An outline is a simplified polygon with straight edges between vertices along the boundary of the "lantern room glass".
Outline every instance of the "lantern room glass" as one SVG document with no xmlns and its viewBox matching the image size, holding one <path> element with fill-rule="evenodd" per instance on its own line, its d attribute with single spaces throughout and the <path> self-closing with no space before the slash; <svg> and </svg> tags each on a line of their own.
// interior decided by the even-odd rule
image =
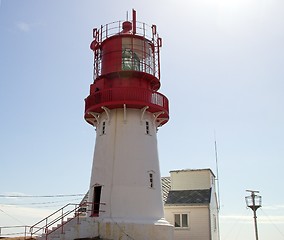
<svg viewBox="0 0 284 240">
<path fill-rule="evenodd" d="M 122 39 L 122 70 L 125 71 L 129 70 L 140 71 L 152 74 L 154 73 L 153 66 L 154 65 L 153 60 L 153 53 L 152 48 L 150 43 L 144 39 L 140 39 L 129 37 L 125 37 L 123 38 Z"/>
</svg>

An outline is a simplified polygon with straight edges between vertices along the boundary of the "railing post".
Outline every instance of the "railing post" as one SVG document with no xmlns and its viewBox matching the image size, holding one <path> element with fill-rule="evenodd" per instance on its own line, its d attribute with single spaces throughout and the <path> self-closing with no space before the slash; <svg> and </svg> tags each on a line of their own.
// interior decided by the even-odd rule
<svg viewBox="0 0 284 240">
<path fill-rule="evenodd" d="M 80 212 L 79 211 L 82 206 L 80 203 L 78 206 L 78 209 L 76 204 L 75 207 L 75 213 L 77 216 L 77 224 L 79 224 L 79 218 Z M 76 207 L 77 208 L 77 214 L 76 211 Z"/>
<path fill-rule="evenodd" d="M 30 227 L 30 233 L 32 239 L 33 233 L 33 227 Z"/>
<path fill-rule="evenodd" d="M 45 239 L 47 240 L 48 232 L 48 226 L 47 228 L 48 224 L 48 218 L 46 218 L 45 232 Z"/>
<path fill-rule="evenodd" d="M 64 211 L 62 207 L 62 209 L 61 213 L 62 211 L 61 216 L 61 232 L 63 235 L 63 225 Z"/>
</svg>

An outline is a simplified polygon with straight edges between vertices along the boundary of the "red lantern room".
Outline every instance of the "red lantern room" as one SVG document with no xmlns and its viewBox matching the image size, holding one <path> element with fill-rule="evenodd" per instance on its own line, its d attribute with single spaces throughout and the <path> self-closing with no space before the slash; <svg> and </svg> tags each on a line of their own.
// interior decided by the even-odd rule
<svg viewBox="0 0 284 240">
<path fill-rule="evenodd" d="M 132 21 L 114 22 L 93 30 L 93 40 L 90 46 L 94 53 L 94 81 L 90 88 L 90 94 L 85 100 L 85 120 L 92 125 L 96 125 L 97 119 L 97 115 L 102 112 L 104 107 L 109 109 L 120 108 L 128 108 L 145 109 L 155 115 L 156 125 L 160 126 L 166 123 L 169 118 L 168 100 L 163 94 L 156 92 L 160 87 L 160 48 L 162 45 L 162 39 L 158 36 L 156 27 L 155 25 L 149 26 L 144 23 L 136 22 L 136 13 L 133 9 L 133 14 Z"/>
</svg>

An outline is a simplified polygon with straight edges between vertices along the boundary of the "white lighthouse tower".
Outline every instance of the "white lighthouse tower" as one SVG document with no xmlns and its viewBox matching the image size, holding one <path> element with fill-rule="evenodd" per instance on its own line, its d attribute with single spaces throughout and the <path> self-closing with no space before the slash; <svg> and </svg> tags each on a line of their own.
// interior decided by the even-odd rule
<svg viewBox="0 0 284 240">
<path fill-rule="evenodd" d="M 166 123 L 169 118 L 168 99 L 157 91 L 160 87 L 160 63 L 159 50 L 162 44 L 155 25 L 150 26 L 136 21 L 136 13 L 133 9 L 133 21 L 114 22 L 93 30 L 93 40 L 90 46 L 94 53 L 94 81 L 90 87 L 90 94 L 85 100 L 85 120 L 96 128 L 96 139 L 89 193 L 89 200 L 92 204 L 89 208 L 89 216 L 99 223 L 101 237 L 107 239 L 120 239 L 124 235 L 134 239 L 173 239 L 173 226 L 164 220 L 163 204 L 162 200 L 157 142 L 157 129 Z"/>
</svg>

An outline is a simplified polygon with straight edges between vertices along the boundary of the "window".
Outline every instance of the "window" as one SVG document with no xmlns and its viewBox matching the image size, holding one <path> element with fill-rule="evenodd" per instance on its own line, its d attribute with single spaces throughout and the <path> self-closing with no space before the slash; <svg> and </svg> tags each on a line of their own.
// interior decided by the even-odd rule
<svg viewBox="0 0 284 240">
<path fill-rule="evenodd" d="M 101 134 L 104 135 L 105 134 L 106 122 L 104 122 L 106 121 L 102 122 L 102 130 Z"/>
<path fill-rule="evenodd" d="M 150 188 L 153 188 L 153 173 L 149 173 L 149 176 Z"/>
<path fill-rule="evenodd" d="M 146 134 L 149 135 L 150 133 L 149 127 L 149 123 L 150 122 L 146 121 L 146 127 L 145 131 L 146 129 Z"/>
<path fill-rule="evenodd" d="M 174 224 L 175 228 L 187 228 L 189 227 L 188 222 L 188 214 L 174 214 Z"/>
<path fill-rule="evenodd" d="M 148 171 L 148 184 L 149 188 L 155 189 L 154 188 L 154 176 L 155 172 L 153 170 L 149 170 L 151 171 Z"/>
<path fill-rule="evenodd" d="M 135 53 L 130 49 L 124 49 L 122 52 L 122 70 L 131 70 L 140 71 L 140 64 L 139 59 L 136 53 Z"/>
<path fill-rule="evenodd" d="M 213 214 L 213 226 L 215 232 L 217 229 L 217 219 L 215 214 Z"/>
</svg>

